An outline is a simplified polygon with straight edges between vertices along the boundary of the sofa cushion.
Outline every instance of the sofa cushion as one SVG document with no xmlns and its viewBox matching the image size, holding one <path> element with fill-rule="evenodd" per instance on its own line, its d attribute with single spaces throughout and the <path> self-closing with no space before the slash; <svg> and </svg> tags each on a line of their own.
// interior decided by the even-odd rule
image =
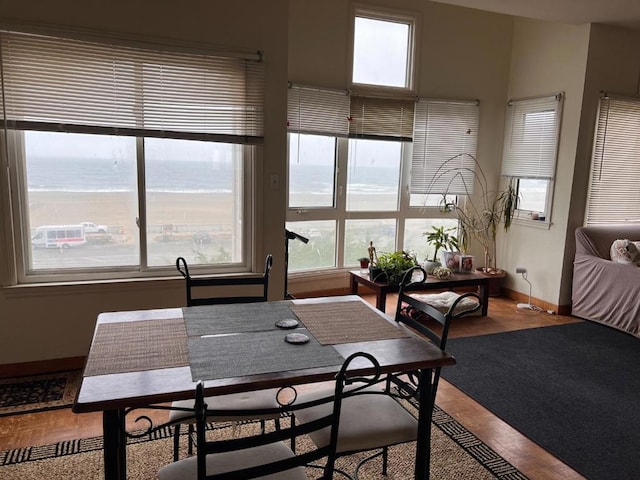
<svg viewBox="0 0 640 480">
<path fill-rule="evenodd" d="M 610 250 L 610 257 L 613 262 L 624 264 L 632 264 L 636 265 L 640 263 L 640 242 L 636 242 L 625 239 L 617 239 L 612 244 Z"/>
</svg>

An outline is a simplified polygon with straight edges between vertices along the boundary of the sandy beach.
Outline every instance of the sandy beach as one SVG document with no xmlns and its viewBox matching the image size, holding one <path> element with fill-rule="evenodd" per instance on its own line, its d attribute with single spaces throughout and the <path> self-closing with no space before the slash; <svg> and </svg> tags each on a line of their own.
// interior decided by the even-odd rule
<svg viewBox="0 0 640 480">
<path fill-rule="evenodd" d="M 87 221 L 111 227 L 122 227 L 126 235 L 136 230 L 136 218 L 138 214 L 137 199 L 135 195 L 129 192 L 78 192 L 32 191 L 29 195 L 30 224 L 32 229 L 44 225 L 76 224 L 80 222 Z M 212 226 L 229 225 L 233 224 L 232 193 L 190 193 L 150 192 L 147 197 L 147 215 L 150 231 L 160 231 L 163 225 L 174 225 L 194 231 L 207 229 Z"/>
</svg>

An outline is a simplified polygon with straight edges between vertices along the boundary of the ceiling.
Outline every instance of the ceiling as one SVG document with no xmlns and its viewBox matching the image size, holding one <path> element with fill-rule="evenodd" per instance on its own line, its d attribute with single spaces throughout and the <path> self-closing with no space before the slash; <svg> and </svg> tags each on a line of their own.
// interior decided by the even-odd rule
<svg viewBox="0 0 640 480">
<path fill-rule="evenodd" d="M 437 2 L 500 13 L 570 24 L 600 23 L 630 28 L 640 29 L 640 1 L 636 0 L 433 0 Z"/>
</svg>

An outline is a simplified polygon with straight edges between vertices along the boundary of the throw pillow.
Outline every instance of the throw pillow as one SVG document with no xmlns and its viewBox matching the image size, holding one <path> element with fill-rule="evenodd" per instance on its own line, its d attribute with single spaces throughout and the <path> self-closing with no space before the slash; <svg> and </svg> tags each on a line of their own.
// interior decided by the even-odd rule
<svg viewBox="0 0 640 480">
<path fill-rule="evenodd" d="M 610 253 L 611 260 L 617 263 L 635 265 L 640 263 L 640 242 L 632 242 L 627 239 L 616 239 L 611 246 Z"/>
</svg>

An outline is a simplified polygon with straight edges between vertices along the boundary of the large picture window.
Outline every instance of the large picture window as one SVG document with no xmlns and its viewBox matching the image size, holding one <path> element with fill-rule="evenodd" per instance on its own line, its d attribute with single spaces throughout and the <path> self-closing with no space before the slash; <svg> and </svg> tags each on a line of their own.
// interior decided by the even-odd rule
<svg viewBox="0 0 640 480">
<path fill-rule="evenodd" d="M 56 279 L 90 279 L 159 274 L 175 268 L 176 256 L 188 257 L 190 265 L 216 271 L 245 271 L 250 268 L 252 210 L 249 185 L 263 138 L 263 67 L 258 58 L 222 57 L 160 50 L 1 31 L 2 65 L 3 130 L 11 176 L 16 251 L 22 259 L 17 269 L 20 282 Z"/>
<path fill-rule="evenodd" d="M 441 191 L 433 185 L 433 177 L 455 152 L 472 158 L 476 151 L 479 102 L 419 100 L 417 109 L 414 102 L 384 100 L 348 96 L 343 92 L 292 85 L 289 91 L 289 199 L 286 228 L 308 238 L 310 243 L 289 242 L 289 272 L 298 272 L 336 268 L 355 268 L 360 257 L 366 256 L 371 241 L 379 254 L 402 249 L 413 251 L 420 262 L 432 254 L 423 234 L 434 226 L 457 227 L 457 220 L 448 212 L 443 212 L 437 202 L 426 204 L 427 189 L 433 186 L 434 197 L 440 198 L 452 184 L 443 182 Z M 466 158 L 455 165 L 474 165 Z M 452 190 L 454 196 L 467 192 Z M 333 108 L 320 108 L 332 104 Z"/>
</svg>

